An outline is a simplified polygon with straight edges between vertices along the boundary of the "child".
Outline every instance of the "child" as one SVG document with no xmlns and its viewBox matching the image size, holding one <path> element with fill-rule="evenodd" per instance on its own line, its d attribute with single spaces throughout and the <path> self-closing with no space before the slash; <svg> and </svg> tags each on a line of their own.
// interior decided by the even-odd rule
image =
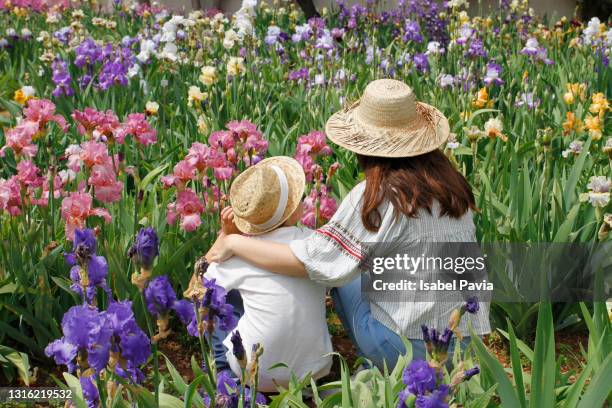
<svg viewBox="0 0 612 408">
<path fill-rule="evenodd" d="M 211 264 L 205 276 L 230 291 L 236 288 L 240 293 L 244 307 L 244 315 L 239 319 L 238 327 L 249 361 L 253 344 L 260 343 L 263 347 L 263 354 L 260 358 L 259 392 L 276 391 L 275 384 L 287 387 L 292 371 L 298 378 L 311 373 L 315 379 L 327 375 L 330 369 L 332 348 L 325 317 L 325 287 L 305 278 L 288 277 L 257 268 L 236 257 L 221 264 Z M 245 171 L 234 180 L 230 190 L 231 208 L 224 209 L 222 213 L 223 232 L 227 233 L 234 225 L 240 232 L 265 240 L 283 243 L 305 238 L 313 231 L 295 226 L 303 215 L 301 202 L 305 186 L 305 175 L 299 163 L 292 158 L 281 156 L 266 159 Z M 225 354 L 230 367 L 239 378 L 242 370 L 231 351 L 230 333 L 223 343 L 229 351 Z M 287 367 L 268 368 L 278 363 L 285 363 Z"/>
</svg>

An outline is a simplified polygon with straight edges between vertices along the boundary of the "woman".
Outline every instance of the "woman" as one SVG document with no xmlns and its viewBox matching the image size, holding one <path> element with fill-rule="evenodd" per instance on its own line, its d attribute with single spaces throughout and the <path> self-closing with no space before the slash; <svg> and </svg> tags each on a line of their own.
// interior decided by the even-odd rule
<svg viewBox="0 0 612 408">
<path fill-rule="evenodd" d="M 411 340 L 414 358 L 425 358 L 425 345 L 421 339 L 421 324 L 440 329 L 446 327 L 451 313 L 458 305 L 447 302 L 412 302 L 409 293 L 403 293 L 402 298 L 392 302 L 362 297 L 360 271 L 365 243 L 422 243 L 475 242 L 475 230 L 471 210 L 475 209 L 474 197 L 467 182 L 438 149 L 449 138 L 448 120 L 435 107 L 416 101 L 410 87 L 397 80 L 384 79 L 374 81 L 367 86 L 360 101 L 349 108 L 334 114 L 326 123 L 326 134 L 334 143 L 356 153 L 365 177 L 344 199 L 332 219 L 307 239 L 293 241 L 288 245 L 265 242 L 239 235 L 229 235 L 209 254 L 212 261 L 222 261 L 234 255 L 257 266 L 275 273 L 308 278 L 331 287 L 336 311 L 361 355 L 382 368 L 384 360 L 391 368 L 405 349 L 400 336 L 406 336 Z M 486 304 L 471 320 L 477 335 L 490 332 Z M 463 322 L 459 329 L 465 333 L 468 326 Z"/>
</svg>

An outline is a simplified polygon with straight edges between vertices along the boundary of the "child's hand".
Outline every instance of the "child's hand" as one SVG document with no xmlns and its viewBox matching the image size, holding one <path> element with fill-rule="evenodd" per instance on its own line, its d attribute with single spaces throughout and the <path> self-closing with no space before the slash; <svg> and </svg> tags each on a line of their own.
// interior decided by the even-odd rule
<svg viewBox="0 0 612 408">
<path fill-rule="evenodd" d="M 234 222 L 234 214 L 232 208 L 229 206 L 222 209 L 221 214 L 221 229 L 223 234 L 227 235 L 234 234 L 239 234 L 241 233 L 236 226 Z"/>
</svg>

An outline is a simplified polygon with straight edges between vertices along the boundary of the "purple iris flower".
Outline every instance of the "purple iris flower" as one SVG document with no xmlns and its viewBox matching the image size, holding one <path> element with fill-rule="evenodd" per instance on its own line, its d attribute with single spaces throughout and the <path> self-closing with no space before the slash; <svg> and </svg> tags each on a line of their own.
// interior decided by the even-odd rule
<svg viewBox="0 0 612 408">
<path fill-rule="evenodd" d="M 442 384 L 439 389 L 435 390 L 431 393 L 427 395 L 418 395 L 415 402 L 415 408 L 448 408 L 448 403 L 447 405 L 446 400 L 450 390 L 449 386 L 445 384 Z"/>
<path fill-rule="evenodd" d="M 159 240 L 155 231 L 151 226 L 146 228 L 141 228 L 138 232 L 134 243 L 128 252 L 128 257 L 133 258 L 135 257 L 136 261 L 145 269 L 150 269 L 154 261 L 155 257 L 159 255 Z"/>
<path fill-rule="evenodd" d="M 404 33 L 403 40 L 404 42 L 413 41 L 419 43 L 423 42 L 423 36 L 421 35 L 421 31 L 419 23 L 415 21 L 407 20 L 404 26 Z"/>
<path fill-rule="evenodd" d="M 231 340 L 230 338 L 232 345 L 232 351 L 235 357 L 238 361 L 245 359 L 245 351 L 241 336 L 238 330 L 237 330 L 232 333 Z"/>
<path fill-rule="evenodd" d="M 136 63 L 136 59 L 133 55 L 131 49 L 126 47 L 113 49 L 111 44 L 110 47 L 104 48 L 104 58 L 102 68 L 98 76 L 98 80 L 97 87 L 103 90 L 105 90 L 115 85 L 119 85 L 124 86 L 128 84 L 128 74 L 131 67 Z"/>
<path fill-rule="evenodd" d="M 67 26 L 58 30 L 53 33 L 53 37 L 65 45 L 69 44 L 70 37 L 72 33 L 72 29 L 68 26 Z"/>
<path fill-rule="evenodd" d="M 75 48 L 75 52 L 76 56 L 74 62 L 77 67 L 82 68 L 86 65 L 93 65 L 103 60 L 102 46 L 101 48 L 91 37 L 85 40 Z"/>
<path fill-rule="evenodd" d="M 84 89 L 88 87 L 92 82 L 93 80 L 93 76 L 89 74 L 85 74 L 80 77 L 77 80 L 80 89 Z"/>
<path fill-rule="evenodd" d="M 76 265 L 78 263 L 82 264 L 89 260 L 96 252 L 96 248 L 97 244 L 94 231 L 91 229 L 75 229 L 74 238 L 72 243 L 73 251 L 69 253 L 65 253 L 64 256 L 67 263 L 72 266 Z"/>
<path fill-rule="evenodd" d="M 83 376 L 79 378 L 79 380 L 82 390 L 84 398 L 88 408 L 95 408 L 99 406 L 99 402 L 100 395 L 95 383 L 96 377 L 93 375 L 89 376 Z"/>
<path fill-rule="evenodd" d="M 108 326 L 112 329 L 111 348 L 114 352 L 119 352 L 125 364 L 116 367 L 116 373 L 125 378 L 130 378 L 136 382 L 140 382 L 143 376 L 138 367 L 145 363 L 148 359 L 151 353 L 150 340 L 138 325 L 133 314 L 131 301 L 126 300 L 124 301 L 111 303 L 105 313 Z"/>
<path fill-rule="evenodd" d="M 464 380 L 467 381 L 474 376 L 480 373 L 480 371 L 479 366 L 475 366 L 472 368 L 464 371 Z"/>
<path fill-rule="evenodd" d="M 305 67 L 289 72 L 288 77 L 289 80 L 294 81 L 307 81 L 309 77 L 309 69 Z"/>
<path fill-rule="evenodd" d="M 344 34 L 344 29 L 335 27 L 331 30 L 331 36 L 337 41 L 341 40 Z"/>
<path fill-rule="evenodd" d="M 180 320 L 186 325 L 190 324 L 191 322 L 195 320 L 195 312 L 193 303 L 183 299 L 184 300 L 179 300 L 174 303 L 173 308 L 177 314 Z M 189 333 L 197 337 L 197 332 L 196 334 Z"/>
<path fill-rule="evenodd" d="M 477 38 L 473 38 L 471 42 L 466 54 L 467 57 L 474 58 L 481 57 L 486 58 L 488 54 L 487 53 L 487 52 L 484 48 L 482 40 Z"/>
<path fill-rule="evenodd" d="M 106 367 L 109 357 L 112 330 L 106 321 L 104 314 L 99 312 L 97 308 L 86 305 L 72 306 L 65 314 L 61 323 L 63 337 L 49 344 L 45 349 L 45 354 L 49 357 L 53 357 L 57 364 L 66 365 L 71 372 L 75 367 L 74 360 L 78 352 L 87 352 L 88 365 L 98 372 Z"/>
<path fill-rule="evenodd" d="M 405 369 L 402 376 L 402 379 L 409 392 L 415 395 L 421 395 L 433 391 L 436 386 L 436 372 L 425 360 L 414 360 Z"/>
<path fill-rule="evenodd" d="M 56 59 L 52 65 L 52 81 L 56 86 L 52 93 L 53 97 L 60 97 L 64 95 L 71 96 L 75 93 L 71 86 L 71 77 L 68 71 L 67 62 L 60 59 Z"/>
<path fill-rule="evenodd" d="M 450 345 L 452 339 L 453 333 L 449 328 L 445 328 L 445 330 L 440 334 L 435 328 L 429 329 L 424 325 L 422 325 L 423 338 L 425 342 L 430 344 L 437 353 L 445 353 L 448 349 Z"/>
<path fill-rule="evenodd" d="M 233 377 L 231 370 L 225 370 L 217 373 L 217 394 L 214 406 L 222 407 L 235 408 L 239 406 L 240 398 L 243 393 L 242 388 L 238 383 L 238 379 Z M 251 396 L 250 388 L 244 387 L 244 393 L 245 397 L 244 404 L 246 406 L 250 406 Z M 264 395 L 257 392 L 255 401 L 257 405 L 265 405 L 267 401 Z M 204 395 L 203 399 L 205 406 L 211 406 L 210 396 Z"/>
<path fill-rule="evenodd" d="M 502 70 L 502 67 L 495 63 L 491 62 L 487 64 L 486 76 L 485 74 L 484 82 L 487 86 L 492 85 L 501 85 L 505 82 L 500 78 Z"/>
<path fill-rule="evenodd" d="M 72 266 L 70 270 L 70 277 L 72 281 L 71 289 L 78 294 L 88 303 L 92 303 L 97 291 L 98 286 L 110 294 L 110 290 L 106 284 L 106 278 L 108 274 L 108 265 L 106 259 L 102 256 L 96 255 L 96 240 L 93 230 L 89 229 L 76 229 L 73 244 L 73 252 L 64 254 L 67 263 Z M 82 270 L 86 271 L 86 282 L 83 281 Z"/>
<path fill-rule="evenodd" d="M 321 30 L 325 29 L 326 25 L 326 23 L 324 19 L 319 17 L 313 17 L 308 20 L 308 25 L 314 30 Z"/>
<path fill-rule="evenodd" d="M 413 60 L 415 67 L 416 68 L 418 72 L 424 73 L 429 71 L 429 64 L 428 57 L 426 54 L 422 53 L 418 53 L 414 55 Z"/>
<path fill-rule="evenodd" d="M 210 279 L 202 278 L 206 291 L 201 301 L 197 301 L 196 305 L 190 302 L 185 301 L 180 304 L 175 304 L 174 307 L 184 324 L 187 324 L 187 329 L 190 335 L 194 336 L 198 336 L 197 317 L 195 313 L 191 314 L 187 309 L 187 305 L 190 304 L 194 310 L 201 307 L 205 308 L 207 315 L 203 317 L 208 320 L 209 327 L 218 327 L 225 331 L 231 331 L 237 326 L 237 320 L 233 312 L 233 305 L 226 303 L 226 290 L 222 287 L 216 284 L 215 279 Z M 187 322 L 190 317 L 189 324 Z"/>
<path fill-rule="evenodd" d="M 162 275 L 152 279 L 148 284 L 144 291 L 144 295 L 147 306 L 147 309 L 151 315 L 157 317 L 168 312 L 174 305 L 177 299 L 175 292 L 171 285 L 167 275 Z"/>
<path fill-rule="evenodd" d="M 400 391 L 398 395 L 398 401 L 397 408 L 404 408 L 406 407 L 405 403 L 409 396 L 412 395 L 408 389 L 403 389 L 405 390 Z"/>
<path fill-rule="evenodd" d="M 478 300 L 476 297 L 469 297 L 464 306 L 464 310 L 469 313 L 473 314 L 477 313 L 480 308 Z"/>
</svg>

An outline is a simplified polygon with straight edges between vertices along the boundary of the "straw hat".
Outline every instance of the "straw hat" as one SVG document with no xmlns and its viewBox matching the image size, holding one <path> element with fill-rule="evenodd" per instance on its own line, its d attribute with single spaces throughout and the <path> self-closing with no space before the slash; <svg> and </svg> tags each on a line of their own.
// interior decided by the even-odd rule
<svg viewBox="0 0 612 408">
<path fill-rule="evenodd" d="M 326 136 L 335 143 L 356 153 L 368 156 L 389 157 L 408 157 L 420 155 L 435 150 L 447 141 L 449 134 L 449 124 L 445 116 L 433 106 L 417 101 L 410 87 L 403 82 L 391 79 L 379 79 L 368 84 L 361 99 L 349 107 L 334 114 L 326 123 Z"/>
<path fill-rule="evenodd" d="M 293 213 L 301 201 L 305 186 L 305 174 L 300 164 L 292 158 L 284 156 L 278 156 L 265 159 L 241 173 L 233 182 L 230 189 L 230 201 L 234 214 L 234 221 L 238 229 L 244 233 L 252 235 L 257 235 L 270 231 L 283 224 Z"/>
</svg>

